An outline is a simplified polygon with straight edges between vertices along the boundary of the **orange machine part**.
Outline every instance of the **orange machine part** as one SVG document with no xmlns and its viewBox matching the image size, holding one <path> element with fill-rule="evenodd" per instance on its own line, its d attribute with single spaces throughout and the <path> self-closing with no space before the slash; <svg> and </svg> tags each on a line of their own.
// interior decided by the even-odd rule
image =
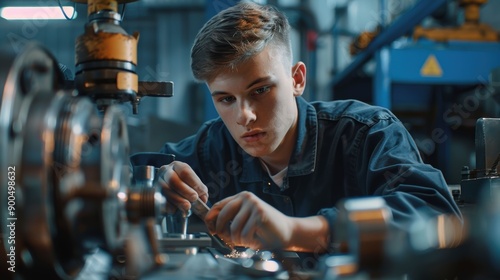
<svg viewBox="0 0 500 280">
<path fill-rule="evenodd" d="M 137 74 L 129 72 L 120 72 L 117 74 L 116 85 L 117 89 L 122 90 L 128 90 L 130 89 L 134 91 L 134 92 L 138 92 L 138 78 Z"/>
<path fill-rule="evenodd" d="M 109 33 L 101 32 L 93 33 L 91 28 L 85 33 L 77 38 L 75 48 L 76 56 L 75 60 L 77 64 L 84 62 L 99 60 L 115 60 L 132 62 L 133 64 L 137 65 L 137 53 L 138 33 L 136 33 L 132 36 L 118 33 Z"/>
</svg>

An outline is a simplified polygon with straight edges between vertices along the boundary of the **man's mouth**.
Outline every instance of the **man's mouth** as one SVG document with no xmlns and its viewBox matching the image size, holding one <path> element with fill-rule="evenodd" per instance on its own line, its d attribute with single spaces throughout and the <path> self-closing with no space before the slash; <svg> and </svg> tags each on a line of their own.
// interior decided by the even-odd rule
<svg viewBox="0 0 500 280">
<path fill-rule="evenodd" d="M 248 133 L 243 134 L 241 138 L 245 141 L 249 143 L 253 142 L 258 141 L 261 139 L 265 136 L 265 132 L 259 131 L 252 131 L 250 132 L 246 132 Z"/>
</svg>

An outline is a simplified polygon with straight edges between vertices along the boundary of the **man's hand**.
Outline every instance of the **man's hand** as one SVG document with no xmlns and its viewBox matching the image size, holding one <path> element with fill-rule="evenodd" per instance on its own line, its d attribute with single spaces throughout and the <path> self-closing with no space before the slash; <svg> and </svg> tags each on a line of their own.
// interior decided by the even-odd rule
<svg viewBox="0 0 500 280">
<path fill-rule="evenodd" d="M 172 213 L 178 208 L 184 211 L 188 211 L 191 207 L 190 203 L 195 201 L 199 196 L 202 201 L 206 203 L 208 199 L 208 189 L 190 166 L 183 162 L 175 161 L 167 165 L 161 167 L 159 171 L 159 177 L 158 182 L 162 188 L 162 192 L 167 198 L 167 212 Z"/>
<path fill-rule="evenodd" d="M 210 232 L 218 235 L 227 243 L 234 245 L 249 247 L 253 249 L 268 249 L 288 247 L 291 240 L 293 230 L 292 219 L 263 201 L 252 193 L 246 191 L 224 199 L 216 203 L 207 214 L 205 222 Z"/>
</svg>

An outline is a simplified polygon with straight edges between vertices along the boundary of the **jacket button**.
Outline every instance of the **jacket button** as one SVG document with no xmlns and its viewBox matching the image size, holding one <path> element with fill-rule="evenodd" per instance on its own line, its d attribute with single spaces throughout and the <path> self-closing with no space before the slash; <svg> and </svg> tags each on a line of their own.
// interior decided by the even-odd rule
<svg viewBox="0 0 500 280">
<path fill-rule="evenodd" d="M 285 203 L 289 203 L 290 202 L 290 198 L 289 197 L 285 197 L 284 200 Z"/>
</svg>

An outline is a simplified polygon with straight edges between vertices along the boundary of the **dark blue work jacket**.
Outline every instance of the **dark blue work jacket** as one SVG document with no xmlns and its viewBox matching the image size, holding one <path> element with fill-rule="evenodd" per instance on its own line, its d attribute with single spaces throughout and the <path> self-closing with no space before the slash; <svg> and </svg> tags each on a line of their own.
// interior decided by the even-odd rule
<svg viewBox="0 0 500 280">
<path fill-rule="evenodd" d="M 332 234 L 337 215 L 336 205 L 342 198 L 368 196 L 382 196 L 391 210 L 395 226 L 403 226 L 412 219 L 422 215 L 421 208 L 432 213 L 453 213 L 460 217 L 460 212 L 451 195 L 441 172 L 429 165 L 423 163 L 413 139 L 401 123 L 389 110 L 352 100 L 327 102 L 306 102 L 302 97 L 298 97 L 298 135 L 283 186 L 281 190 L 263 169 L 259 160 L 245 153 L 234 140 L 220 118 L 205 123 L 196 134 L 177 143 L 166 143 L 160 152 L 175 154 L 177 160 L 188 163 L 196 172 L 209 189 L 209 201 L 213 203 L 242 191 L 249 191 L 287 215 L 301 217 L 323 214 L 328 220 Z"/>
</svg>

